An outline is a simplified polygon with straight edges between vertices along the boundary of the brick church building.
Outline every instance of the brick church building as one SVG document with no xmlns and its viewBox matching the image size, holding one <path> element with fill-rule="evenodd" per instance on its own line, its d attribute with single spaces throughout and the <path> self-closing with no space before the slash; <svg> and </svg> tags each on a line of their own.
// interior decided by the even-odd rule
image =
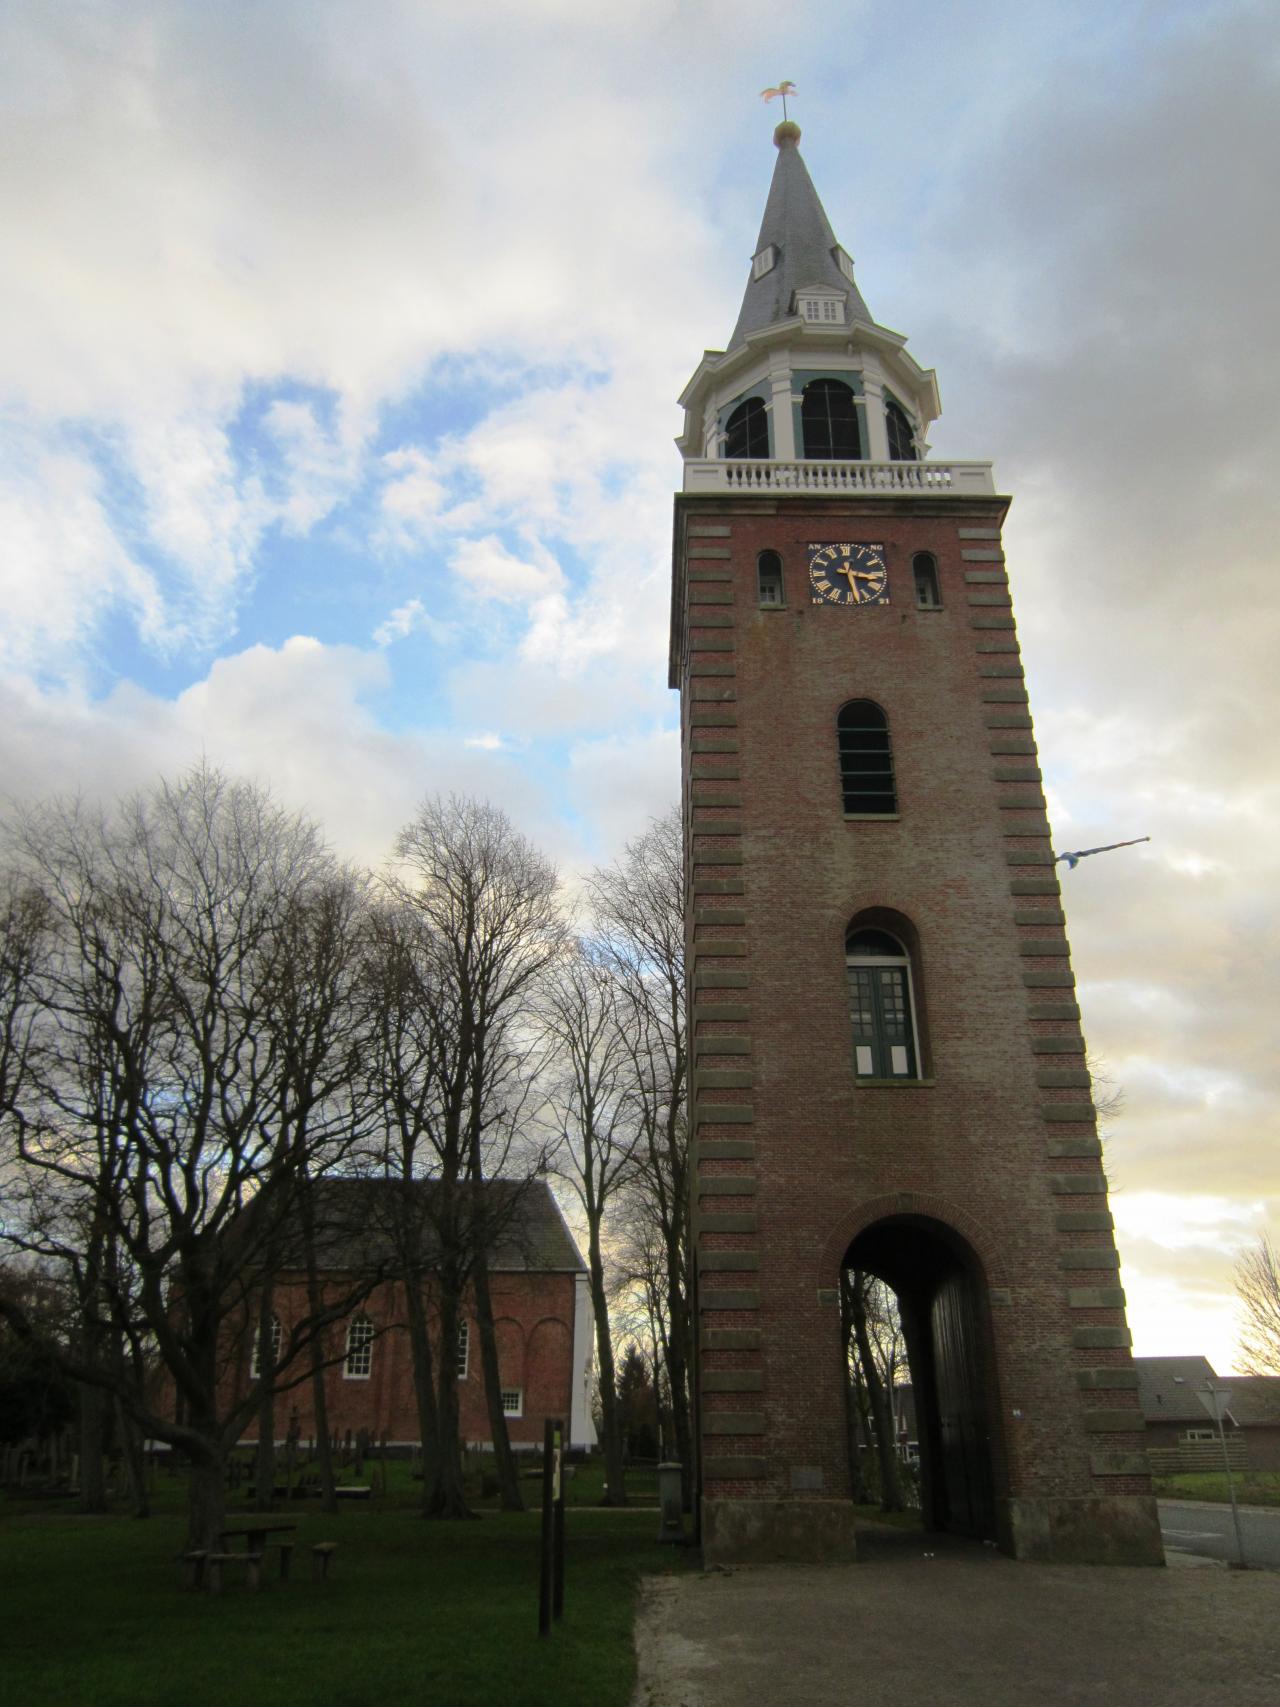
<svg viewBox="0 0 1280 1707">
<path fill-rule="evenodd" d="M 931 1526 L 986 1537 L 1023 1559 L 1163 1562 L 1081 1025 L 1001 538 L 1010 499 L 998 493 L 989 462 L 933 461 L 925 437 L 940 408 L 936 380 L 870 312 L 801 159 L 797 126 L 785 123 L 740 314 L 724 351 L 706 351 L 684 394 L 683 487 L 675 506 L 670 682 L 681 693 L 693 1096 L 697 1484 L 708 1559 L 852 1557 L 856 1549 L 847 1446 L 842 1274 L 855 1269 L 879 1275 L 899 1297 L 916 1399 L 925 1518 Z"/>
<path fill-rule="evenodd" d="M 520 1185 L 505 1216 L 489 1266 L 503 1408 L 514 1448 L 541 1446 L 545 1417 L 566 1419 L 571 1447 L 595 1445 L 589 1387 L 593 1350 L 593 1322 L 584 1263 L 553 1194 L 544 1181 Z M 372 1439 L 403 1450 L 421 1444 L 402 1282 L 386 1279 L 376 1284 L 331 1335 L 325 1390 L 329 1430 L 341 1436 L 367 1431 Z M 333 1295 L 387 1256 L 377 1203 L 381 1181 L 324 1181 L 325 1225 L 317 1240 L 322 1253 L 321 1284 Z M 467 1445 L 485 1446 L 491 1440 L 474 1300 L 467 1299 L 456 1348 L 461 1437 Z M 287 1388 L 276 1398 L 274 1422 L 278 1440 L 291 1431 L 304 1442 L 316 1434 L 310 1379 Z M 275 1350 L 287 1342 L 289 1321 L 306 1314 L 306 1278 L 300 1269 L 285 1269 L 276 1276 L 273 1292 Z M 245 1332 L 225 1378 L 243 1395 L 256 1371 L 256 1334 Z M 243 1445 L 257 1441 L 256 1421 L 242 1435 Z"/>
</svg>

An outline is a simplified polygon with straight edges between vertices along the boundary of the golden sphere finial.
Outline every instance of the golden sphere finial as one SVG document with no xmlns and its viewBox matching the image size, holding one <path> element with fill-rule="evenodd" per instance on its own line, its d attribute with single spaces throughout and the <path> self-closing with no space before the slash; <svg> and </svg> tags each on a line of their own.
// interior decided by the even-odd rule
<svg viewBox="0 0 1280 1707">
<path fill-rule="evenodd" d="M 774 134 L 775 147 L 781 148 L 788 144 L 795 145 L 799 142 L 801 135 L 800 127 L 793 121 L 785 120 L 776 127 Z"/>
</svg>

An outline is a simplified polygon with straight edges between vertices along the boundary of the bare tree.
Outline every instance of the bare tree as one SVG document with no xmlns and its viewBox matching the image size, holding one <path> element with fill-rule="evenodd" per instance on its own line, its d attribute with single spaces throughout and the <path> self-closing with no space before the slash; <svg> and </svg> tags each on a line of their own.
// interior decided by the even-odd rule
<svg viewBox="0 0 1280 1707">
<path fill-rule="evenodd" d="M 894 1388 L 905 1351 L 896 1297 L 885 1283 L 865 1271 L 847 1270 L 843 1276 L 843 1303 L 853 1410 L 874 1446 L 878 1466 L 881 1509 L 887 1513 L 899 1511 L 904 1507 L 898 1467 L 894 1405 Z M 866 1482 L 855 1458 L 855 1482 Z"/>
<path fill-rule="evenodd" d="M 548 980 L 544 1004 L 546 1032 L 552 1056 L 550 1109 L 561 1137 L 553 1152 L 553 1167 L 574 1193 L 587 1227 L 589 1284 L 594 1318 L 607 1486 L 605 1500 L 610 1505 L 626 1504 L 623 1440 L 618 1398 L 603 1245 L 605 1220 L 619 1193 L 636 1174 L 641 1125 L 634 1091 L 633 1054 L 620 1016 L 620 991 L 612 963 L 589 945 L 580 943 L 577 952 L 563 959 Z"/>
<path fill-rule="evenodd" d="M 396 845 L 409 877 L 399 896 L 416 913 L 429 972 L 420 985 L 429 1012 L 423 1133 L 431 1149 L 431 1205 L 439 1354 L 436 1363 L 437 1458 L 428 1509 L 441 1516 L 467 1515 L 460 1466 L 455 1356 L 464 1290 L 474 1294 L 489 1422 L 504 1509 L 521 1509 L 523 1504 L 503 1407 L 487 1258 L 511 1220 L 517 1194 L 484 1189 L 486 1182 L 512 1170 L 534 1055 L 530 1030 L 539 980 L 566 943 L 556 871 L 499 810 L 486 803 L 455 797 L 427 799 Z"/>
<path fill-rule="evenodd" d="M 688 1385 L 691 1350 L 689 1282 L 687 1071 L 683 835 L 680 813 L 675 807 L 627 846 L 616 864 L 596 871 L 588 884 L 597 938 L 610 958 L 619 983 L 623 1030 L 629 1041 L 633 1093 L 640 1127 L 637 1158 L 650 1215 L 660 1233 L 665 1269 L 665 1358 L 677 1452 L 683 1467 L 685 1500 L 691 1502 L 692 1438 Z"/>
<path fill-rule="evenodd" d="M 1242 1258 L 1236 1268 L 1236 1288 L 1243 1310 L 1241 1349 L 1246 1373 L 1280 1377 L 1280 1252 L 1270 1236 L 1264 1235 L 1255 1247 Z"/>
<path fill-rule="evenodd" d="M 147 1433 L 181 1450 L 190 1459 L 190 1544 L 211 1546 L 222 1526 L 226 1456 L 258 1408 L 263 1380 L 286 1386 L 306 1378 L 308 1347 L 377 1277 L 355 1277 L 347 1293 L 293 1323 L 276 1368 L 268 1357 L 246 1390 L 229 1377 L 252 1343 L 258 1298 L 270 1276 L 308 1170 L 338 1164 L 354 1133 L 349 1091 L 361 1048 L 350 1027 L 349 971 L 360 907 L 359 885 L 327 855 L 314 828 L 276 807 L 264 791 L 204 768 L 104 812 L 62 802 L 27 812 L 12 824 L 8 852 L 20 891 L 40 896 L 43 939 L 9 1012 L 8 1033 L 22 1040 L 22 1064 L 8 1067 L 2 1120 L 11 1176 L 3 1234 L 10 1244 L 62 1264 L 73 1277 L 82 1312 L 81 1342 L 58 1356 L 72 1377 L 117 1397 Z M 153 1347 L 164 1364 L 175 1404 L 162 1401 L 143 1377 Z M 34 1336 L 33 1324 L 0 1297 L 0 1307 L 19 1336 Z"/>
</svg>

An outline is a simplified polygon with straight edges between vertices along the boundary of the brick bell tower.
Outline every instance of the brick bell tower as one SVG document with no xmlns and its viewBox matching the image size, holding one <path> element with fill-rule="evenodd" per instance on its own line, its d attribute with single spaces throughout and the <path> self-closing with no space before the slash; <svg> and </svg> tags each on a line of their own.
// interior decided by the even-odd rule
<svg viewBox="0 0 1280 1707">
<path fill-rule="evenodd" d="M 935 379 L 867 309 L 800 156 L 797 125 L 776 129 L 778 157 L 740 315 L 725 352 L 706 352 L 684 395 L 684 490 L 676 497 L 670 681 L 681 692 L 691 1018 L 698 1470 L 703 1545 L 710 1560 L 854 1556 L 841 1277 L 854 1269 L 880 1276 L 898 1294 L 917 1404 L 924 1509 L 929 1526 L 993 1538 L 1019 1558 L 1131 1563 L 1163 1561 L 1075 991 L 1001 544 L 1009 498 L 997 495 L 989 463 L 930 461 L 925 434 L 940 410 Z"/>
</svg>

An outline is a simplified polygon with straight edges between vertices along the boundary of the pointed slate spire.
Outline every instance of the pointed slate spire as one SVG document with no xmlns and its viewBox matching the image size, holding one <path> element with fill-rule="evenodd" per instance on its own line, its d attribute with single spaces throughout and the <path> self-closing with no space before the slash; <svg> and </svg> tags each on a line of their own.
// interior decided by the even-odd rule
<svg viewBox="0 0 1280 1707">
<path fill-rule="evenodd" d="M 779 150 L 755 253 L 772 244 L 778 252 L 777 262 L 767 273 L 748 282 L 738 320 L 726 349 L 731 350 L 741 345 L 748 335 L 791 316 L 797 289 L 816 286 L 837 288 L 847 298 L 847 323 L 856 320 L 871 322 L 872 318 L 856 286 L 844 275 L 835 256 L 837 241 L 798 148 L 801 131 L 794 122 L 784 122 L 775 129 L 774 142 Z"/>
</svg>

